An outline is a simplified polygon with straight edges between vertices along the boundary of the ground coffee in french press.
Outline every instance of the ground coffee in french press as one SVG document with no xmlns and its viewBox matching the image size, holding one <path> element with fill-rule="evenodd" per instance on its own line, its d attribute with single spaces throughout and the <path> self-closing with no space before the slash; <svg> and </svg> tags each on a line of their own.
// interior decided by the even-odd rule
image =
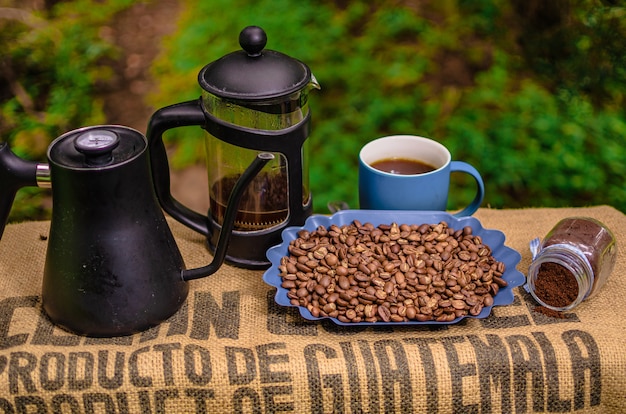
<svg viewBox="0 0 626 414">
<path fill-rule="evenodd" d="M 245 190 L 241 199 L 235 222 L 235 229 L 245 231 L 262 230 L 281 223 L 288 218 L 288 186 L 286 173 L 276 174 L 269 174 L 262 171 L 252 182 L 250 186 Z M 223 220 L 229 197 L 240 175 L 225 176 L 214 183 L 211 188 L 210 211 L 220 224 Z"/>
<path fill-rule="evenodd" d="M 572 309 L 585 299 L 594 295 L 606 281 L 614 266 L 617 252 L 615 238 L 611 231 L 599 221 L 585 217 L 570 217 L 562 220 L 547 234 L 534 257 L 529 269 L 527 288 L 533 297 L 544 307 L 553 311 L 564 311 Z M 554 316 L 558 315 L 547 312 Z"/>
</svg>

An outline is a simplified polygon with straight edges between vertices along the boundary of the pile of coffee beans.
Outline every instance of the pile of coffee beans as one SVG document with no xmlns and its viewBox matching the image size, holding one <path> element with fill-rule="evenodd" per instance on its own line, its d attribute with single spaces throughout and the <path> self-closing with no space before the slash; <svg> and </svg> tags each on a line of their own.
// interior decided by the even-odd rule
<svg viewBox="0 0 626 414">
<path fill-rule="evenodd" d="M 347 225 L 320 226 L 314 231 L 301 230 L 288 247 L 289 255 L 282 258 L 279 267 L 283 288 L 288 290 L 288 297 L 292 305 L 306 307 L 314 317 L 333 317 L 345 323 L 372 322 L 382 321 L 387 322 L 428 321 L 449 322 L 466 315 L 478 315 L 484 307 L 493 305 L 493 298 L 507 283 L 502 277 L 506 266 L 493 257 L 491 248 L 483 243 L 481 237 L 473 234 L 470 226 L 455 231 L 446 223 L 413 225 L 392 223 L 376 226 L 355 221 Z"/>
</svg>

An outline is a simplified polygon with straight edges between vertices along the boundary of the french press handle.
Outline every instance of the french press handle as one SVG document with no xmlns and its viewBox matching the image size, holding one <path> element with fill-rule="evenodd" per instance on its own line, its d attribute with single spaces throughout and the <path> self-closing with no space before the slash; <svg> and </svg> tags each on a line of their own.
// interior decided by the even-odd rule
<svg viewBox="0 0 626 414">
<path fill-rule="evenodd" d="M 159 109 L 152 115 L 148 127 L 147 134 L 150 157 L 151 171 L 158 201 L 166 212 L 181 223 L 205 236 L 209 235 L 208 221 L 207 217 L 190 209 L 175 199 L 171 193 L 171 189 L 168 158 L 162 136 L 167 130 L 184 126 L 203 126 L 207 123 L 201 104 L 201 99 L 176 104 Z"/>
</svg>

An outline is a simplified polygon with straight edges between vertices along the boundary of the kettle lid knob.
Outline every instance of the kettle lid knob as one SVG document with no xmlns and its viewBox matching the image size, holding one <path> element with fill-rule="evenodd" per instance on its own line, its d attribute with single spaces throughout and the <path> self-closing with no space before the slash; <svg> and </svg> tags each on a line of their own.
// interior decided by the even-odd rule
<svg viewBox="0 0 626 414">
<path fill-rule="evenodd" d="M 112 131 L 103 129 L 93 129 L 82 134 L 76 137 L 74 141 L 74 146 L 77 151 L 85 155 L 85 160 L 88 165 L 97 166 L 102 166 L 110 164 L 113 160 L 112 153 L 115 148 L 119 145 L 120 141 L 119 135 Z"/>
</svg>

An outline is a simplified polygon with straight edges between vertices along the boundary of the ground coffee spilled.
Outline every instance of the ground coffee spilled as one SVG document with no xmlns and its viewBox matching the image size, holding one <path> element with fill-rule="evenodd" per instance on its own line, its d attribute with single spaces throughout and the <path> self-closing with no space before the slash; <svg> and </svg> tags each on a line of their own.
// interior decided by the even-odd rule
<svg viewBox="0 0 626 414">
<path fill-rule="evenodd" d="M 548 262 L 541 265 L 535 283 L 535 294 L 546 304 L 556 307 L 565 307 L 571 304 L 577 297 L 579 292 L 577 280 L 572 273 L 563 266 L 556 263 Z"/>
<path fill-rule="evenodd" d="M 567 319 L 568 317 L 566 313 L 547 308 L 543 306 L 536 306 L 533 310 L 546 316 L 559 319 Z"/>
</svg>

